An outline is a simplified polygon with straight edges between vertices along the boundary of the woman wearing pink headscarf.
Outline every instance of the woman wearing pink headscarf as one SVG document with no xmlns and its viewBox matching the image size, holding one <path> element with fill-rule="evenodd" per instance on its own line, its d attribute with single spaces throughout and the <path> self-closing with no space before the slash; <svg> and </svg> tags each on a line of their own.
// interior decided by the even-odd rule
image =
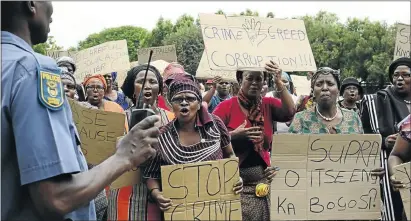
<svg viewBox="0 0 411 221">
<path fill-rule="evenodd" d="M 176 62 L 172 62 L 166 67 L 163 73 L 163 75 L 164 83 L 168 78 L 168 77 L 172 75 L 173 74 L 185 74 L 184 67 L 180 64 Z M 158 96 L 158 107 L 159 107 L 168 111 L 170 111 L 172 110 L 171 106 L 164 97 L 166 97 L 168 92 L 167 84 L 164 84 L 163 93 L 163 94 Z"/>
</svg>

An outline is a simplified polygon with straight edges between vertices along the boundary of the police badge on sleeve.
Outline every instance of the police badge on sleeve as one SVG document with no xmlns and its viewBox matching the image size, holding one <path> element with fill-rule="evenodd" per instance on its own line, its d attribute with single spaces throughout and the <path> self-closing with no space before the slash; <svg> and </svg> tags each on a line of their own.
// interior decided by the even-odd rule
<svg viewBox="0 0 411 221">
<path fill-rule="evenodd" d="M 46 106 L 48 108 L 52 110 L 59 110 L 63 106 L 64 100 L 63 86 L 61 80 L 60 74 L 53 73 L 49 71 L 41 70 L 40 69 L 39 78 L 39 98 L 42 104 Z"/>
</svg>

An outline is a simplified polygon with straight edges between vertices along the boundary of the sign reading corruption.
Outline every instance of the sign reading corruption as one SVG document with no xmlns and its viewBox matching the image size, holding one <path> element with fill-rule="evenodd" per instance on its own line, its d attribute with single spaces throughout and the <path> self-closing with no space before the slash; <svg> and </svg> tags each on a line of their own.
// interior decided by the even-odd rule
<svg viewBox="0 0 411 221">
<path fill-rule="evenodd" d="M 263 68 L 268 60 L 273 60 L 285 71 L 312 71 L 316 70 L 316 66 L 314 58 L 307 36 L 304 21 L 295 19 L 279 19 L 243 16 L 235 17 L 231 17 L 223 15 L 207 14 L 199 14 L 203 38 L 209 66 L 212 70 L 236 70 L 239 68 Z"/>
</svg>

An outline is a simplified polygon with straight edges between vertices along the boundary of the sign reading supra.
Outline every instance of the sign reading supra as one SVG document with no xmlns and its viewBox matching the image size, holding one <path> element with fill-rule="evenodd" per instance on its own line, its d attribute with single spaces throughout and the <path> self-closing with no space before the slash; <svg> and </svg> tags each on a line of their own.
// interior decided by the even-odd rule
<svg viewBox="0 0 411 221">
<path fill-rule="evenodd" d="M 372 170 L 380 167 L 380 153 L 381 135 L 288 135 L 274 135 L 272 157 L 272 164 L 281 168 L 280 173 L 276 176 L 271 185 L 271 220 L 336 220 L 340 219 L 363 220 L 378 220 L 380 216 L 380 195 L 379 178 L 369 175 Z"/>
<path fill-rule="evenodd" d="M 307 36 L 305 26 L 303 20 L 291 19 L 279 19 L 241 16 L 239 17 L 231 17 L 222 15 L 206 14 L 199 14 L 200 21 L 205 48 L 209 65 L 212 70 L 236 70 L 239 68 L 259 68 L 264 67 L 266 62 L 272 60 L 278 64 L 284 71 L 312 71 L 316 70 L 316 66 L 312 51 Z"/>
<path fill-rule="evenodd" d="M 411 38 L 410 25 L 401 24 L 397 24 L 397 29 L 396 42 L 394 52 L 394 60 L 395 60 L 401 57 L 406 57 L 410 58 L 411 54 L 410 50 Z"/>
</svg>

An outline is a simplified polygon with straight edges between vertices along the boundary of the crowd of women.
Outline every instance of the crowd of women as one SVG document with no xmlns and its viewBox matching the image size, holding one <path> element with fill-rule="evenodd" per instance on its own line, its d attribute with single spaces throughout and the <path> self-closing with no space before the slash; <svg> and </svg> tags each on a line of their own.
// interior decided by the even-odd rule
<svg viewBox="0 0 411 221">
<path fill-rule="evenodd" d="M 297 96 L 290 74 L 283 72 L 275 62 L 268 62 L 264 69 L 239 69 L 236 73 L 237 82 L 233 83 L 219 77 L 203 82 L 186 73 L 183 66 L 177 63 L 172 63 L 164 70 L 160 70 L 150 65 L 139 65 L 129 70 L 121 88 L 117 88 L 116 73 L 108 73 L 86 77 L 80 85 L 74 80 L 76 66 L 72 58 L 62 57 L 57 62 L 62 69 L 62 80 L 67 97 L 77 100 L 84 106 L 125 114 L 125 133 L 129 128 L 131 110 L 136 107 L 136 99 L 141 95 L 142 101 L 161 118 L 159 145 L 155 147 L 157 154 L 140 167 L 141 177 L 139 184 L 118 189 L 107 189 L 96 198 L 97 213 L 100 220 L 161 220 L 161 212 L 171 208 L 173 202 L 163 195 L 161 187 L 161 166 L 215 160 L 234 157 L 239 157 L 240 179 L 233 187 L 234 193 L 241 194 L 242 220 L 270 220 L 270 198 L 268 193 L 263 196 L 256 194 L 256 186 L 269 184 L 280 170 L 270 159 L 273 135 L 280 133 L 309 134 L 359 134 L 368 133 L 381 134 L 383 138 L 381 153 L 382 167 L 373 169 L 372 174 L 381 178 L 382 220 L 400 220 L 404 218 L 404 211 L 398 189 L 405 186 L 393 177 L 393 167 L 411 160 L 411 130 L 410 126 L 411 90 L 411 58 L 399 58 L 389 66 L 390 85 L 374 94 L 365 95 L 359 82 L 354 78 L 340 79 L 340 71 L 327 67 L 322 67 L 311 73 L 311 94 Z M 147 77 L 144 76 L 148 67 Z"/>
</svg>

